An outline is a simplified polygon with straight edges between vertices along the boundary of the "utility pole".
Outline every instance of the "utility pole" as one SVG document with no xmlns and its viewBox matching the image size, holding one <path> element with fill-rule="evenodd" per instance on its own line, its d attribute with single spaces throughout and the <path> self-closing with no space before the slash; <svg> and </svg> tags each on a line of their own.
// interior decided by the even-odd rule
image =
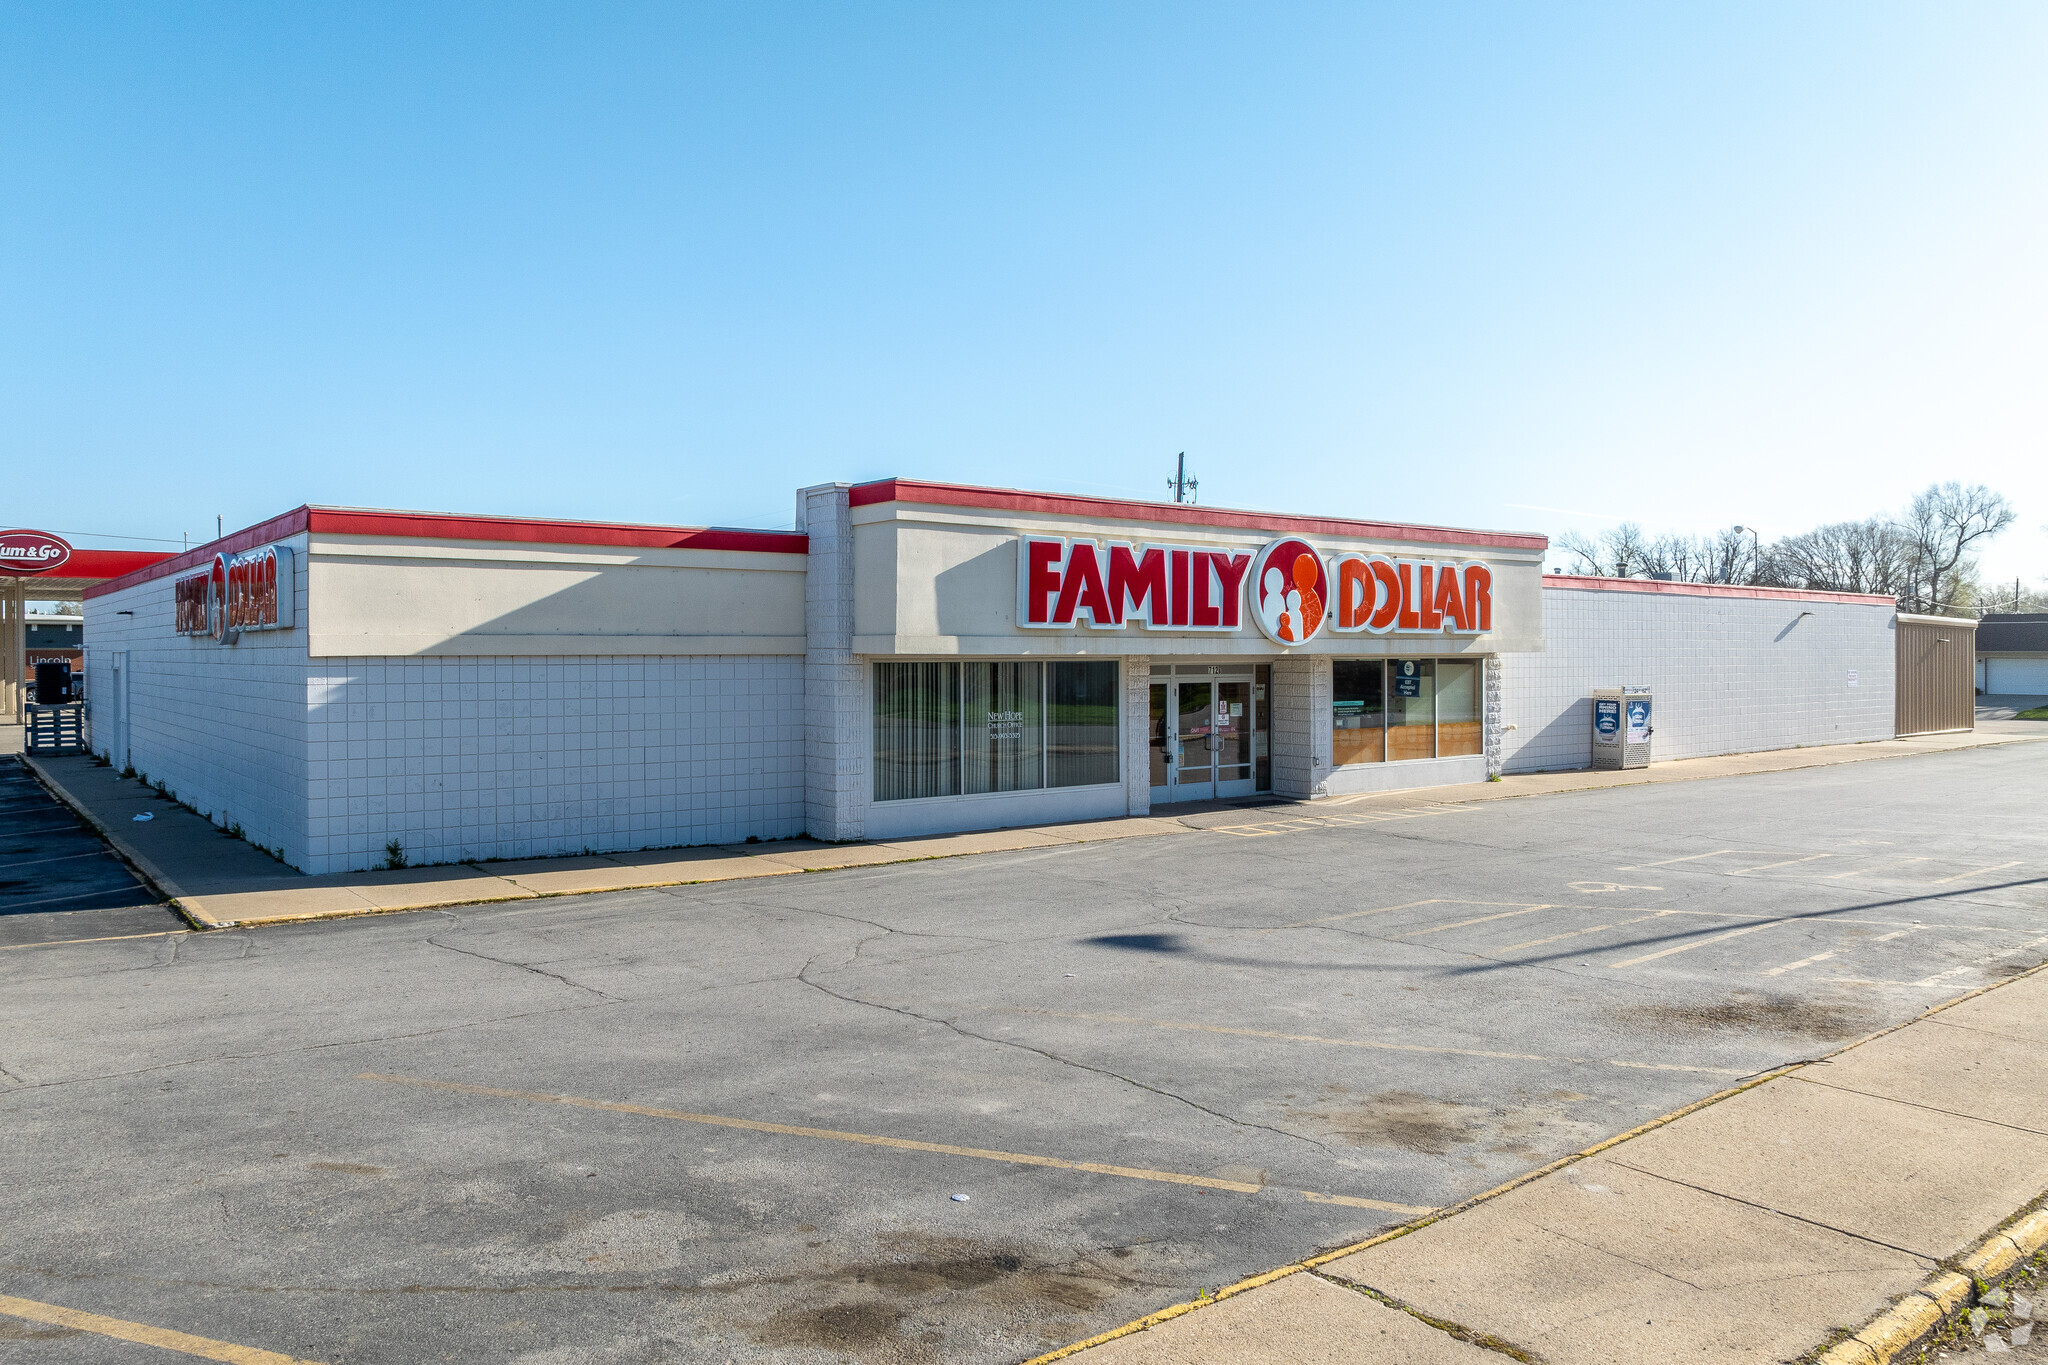
<svg viewBox="0 0 2048 1365">
<path fill-rule="evenodd" d="M 1187 476 L 1185 461 L 1185 451 L 1178 454 L 1177 472 L 1175 476 L 1167 481 L 1167 486 L 1173 491 L 1175 503 L 1192 503 L 1196 501 L 1196 492 L 1198 488 L 1198 481 Z"/>
</svg>

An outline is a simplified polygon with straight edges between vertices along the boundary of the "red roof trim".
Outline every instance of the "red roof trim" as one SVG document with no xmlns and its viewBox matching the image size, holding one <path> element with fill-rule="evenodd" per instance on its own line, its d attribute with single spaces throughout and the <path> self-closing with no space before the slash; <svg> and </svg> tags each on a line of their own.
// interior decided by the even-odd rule
<svg viewBox="0 0 2048 1365">
<path fill-rule="evenodd" d="M 735 529 L 678 527 L 354 509 L 312 508 L 312 532 L 401 538 L 611 546 L 643 548 L 678 548 L 796 554 L 808 553 L 808 537 L 800 532 L 774 532 Z"/>
<path fill-rule="evenodd" d="M 1762 586 L 1711 584 L 1670 581 L 1545 574 L 1542 581 L 1545 588 L 1761 599 L 1895 605 L 1895 598 L 1890 596 Z"/>
<path fill-rule="evenodd" d="M 895 502 L 968 507 L 991 510 L 1142 521 L 1230 530 L 1256 530 L 1283 533 L 1538 550 L 1549 547 L 1546 536 L 1256 512 L 947 484 L 895 478 L 853 486 L 848 499 L 853 507 Z"/>
<path fill-rule="evenodd" d="M 67 581 L 112 579 L 171 557 L 171 552 L 153 552 L 74 548 L 63 563 L 53 568 L 25 573 L 17 571 L 4 571 L 6 581 L 22 581 L 33 587 L 39 577 L 46 580 Z"/>
<path fill-rule="evenodd" d="M 298 509 L 85 591 L 90 598 L 210 564 L 218 553 L 237 553 L 304 532 L 427 540 L 465 540 L 510 543 L 557 544 L 795 554 L 807 554 L 808 538 L 803 533 L 679 527 L 302 506 Z"/>
<path fill-rule="evenodd" d="M 82 596 L 90 599 L 211 564 L 218 553 L 237 553 L 293 535 L 306 529 L 310 508 L 303 506 L 292 511 L 173 556 L 159 562 L 87 589 Z"/>
</svg>

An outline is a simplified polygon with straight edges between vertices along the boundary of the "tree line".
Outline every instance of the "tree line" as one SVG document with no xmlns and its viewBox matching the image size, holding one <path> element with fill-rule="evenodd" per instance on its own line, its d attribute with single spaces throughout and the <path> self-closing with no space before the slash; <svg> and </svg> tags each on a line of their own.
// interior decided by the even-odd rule
<svg viewBox="0 0 2048 1365">
<path fill-rule="evenodd" d="M 1990 611 L 2048 611 L 2048 594 L 1981 583 L 1973 550 L 2014 523 L 2015 513 L 2005 497 L 1984 486 L 1945 482 L 1928 487 L 1899 515 L 1831 523 L 1765 544 L 1753 530 L 1738 526 L 1699 536 L 1646 534 L 1638 523 L 1624 522 L 1594 538 L 1571 532 L 1553 543 L 1573 558 L 1572 572 L 1596 576 L 1650 578 L 1707 583 L 1750 584 L 1895 596 L 1904 611 L 1934 615 L 1974 615 Z"/>
</svg>

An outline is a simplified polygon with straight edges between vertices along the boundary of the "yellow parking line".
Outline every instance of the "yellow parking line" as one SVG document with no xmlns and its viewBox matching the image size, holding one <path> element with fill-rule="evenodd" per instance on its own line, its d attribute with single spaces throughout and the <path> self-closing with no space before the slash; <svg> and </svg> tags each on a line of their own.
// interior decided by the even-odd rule
<svg viewBox="0 0 2048 1365">
<path fill-rule="evenodd" d="M 1937 879 L 1930 884 L 1939 885 L 1969 877 L 2003 870 L 2022 865 L 2018 860 L 1964 872 L 1948 877 Z"/>
<path fill-rule="evenodd" d="M 1611 969 L 1619 970 L 1680 953 L 1772 927 L 1788 921 L 1773 920 L 1768 922 L 1750 926 L 1707 938 L 1665 949 L 1611 965 Z"/>
<path fill-rule="evenodd" d="M 1270 927 L 1257 932 L 1267 932 L 1320 926 L 1352 919 L 1433 905 L 1461 904 L 1488 907 L 1542 908 L 1531 903 L 1480 901 L 1440 898 L 1431 898 L 1389 906 L 1361 910 Z"/>
<path fill-rule="evenodd" d="M 1729 873 L 1730 876 L 1737 876 L 1829 858 L 1836 855 L 1826 853 L 1821 853 L 1798 858 L 1794 858 L 1750 868 L 1739 869 Z"/>
<path fill-rule="evenodd" d="M 1645 864 L 1621 866 L 1615 869 L 1622 871 L 1640 870 L 1719 856 L 1740 851 L 1733 849 L 1725 849 L 1685 856 Z"/>
<path fill-rule="evenodd" d="M 1879 870 L 1875 867 L 1868 867 L 1835 874 L 1828 874 L 1820 879 L 1845 879 L 1851 877 L 1874 874 Z M 1891 860 L 1897 862 L 1906 864 L 1928 861 L 1932 859 L 1924 857 L 1904 857 Z"/>
<path fill-rule="evenodd" d="M 1798 961 L 1765 970 L 1762 974 L 1768 977 L 1776 977 L 1834 957 L 1836 954 L 1833 950 L 1813 955 Z"/>
<path fill-rule="evenodd" d="M 1632 925 L 1663 916 L 1669 912 L 1657 911 L 1636 918 L 1562 933 L 1509 946 L 1498 951 L 1504 953 L 1548 944 L 1570 938 Z"/>
<path fill-rule="evenodd" d="M 419 1087 L 455 1093 L 547 1103 L 786 1136 L 794 1136 L 1107 1175 L 1255 1195 L 1265 1187 L 1257 1184 L 1170 1172 L 914 1140 L 679 1111 L 627 1103 L 497 1088 L 474 1084 L 362 1072 L 355 1079 Z M 1302 1195 L 1313 1200 L 1412 1215 L 1432 1211 L 1425 1208 L 1350 1196 L 1323 1195 L 1301 1190 Z"/>
<path fill-rule="evenodd" d="M 1918 987 L 1930 987 L 1942 983 L 1947 979 L 1987 965 L 1998 960 L 2020 954 L 2048 943 L 2048 935 L 2015 946 L 1990 953 L 1968 964 L 1944 971 L 1909 984 Z"/>
<path fill-rule="evenodd" d="M 1460 928 L 1473 926 L 1528 914 L 1556 907 L 1548 904 L 1544 904 L 1497 914 L 1443 924 L 1394 936 L 1401 939 L 1423 936 Z"/>
<path fill-rule="evenodd" d="M 172 1330 L 140 1324 L 45 1303 L 0 1295 L 0 1314 L 150 1346 L 233 1365 L 314 1365 L 318 1363 L 271 1351 L 231 1344 Z"/>
<path fill-rule="evenodd" d="M 191 933 L 189 929 L 172 930 L 65 940 L 45 941 L 6 945 L 0 945 L 0 952 L 30 948 L 39 948 L 163 936 Z"/>
</svg>

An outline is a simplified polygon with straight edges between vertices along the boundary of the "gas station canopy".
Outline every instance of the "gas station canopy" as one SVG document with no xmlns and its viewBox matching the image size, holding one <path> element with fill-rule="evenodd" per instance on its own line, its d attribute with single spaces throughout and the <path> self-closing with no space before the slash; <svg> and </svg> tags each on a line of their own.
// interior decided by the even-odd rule
<svg viewBox="0 0 2048 1365">
<path fill-rule="evenodd" d="M 21 720 L 25 689 L 27 632 L 26 605 L 29 601 L 69 599 L 79 597 L 88 586 L 121 576 L 171 557 L 168 553 L 74 548 L 60 536 L 42 531 L 17 529 L 0 531 L 0 723 Z"/>
</svg>

